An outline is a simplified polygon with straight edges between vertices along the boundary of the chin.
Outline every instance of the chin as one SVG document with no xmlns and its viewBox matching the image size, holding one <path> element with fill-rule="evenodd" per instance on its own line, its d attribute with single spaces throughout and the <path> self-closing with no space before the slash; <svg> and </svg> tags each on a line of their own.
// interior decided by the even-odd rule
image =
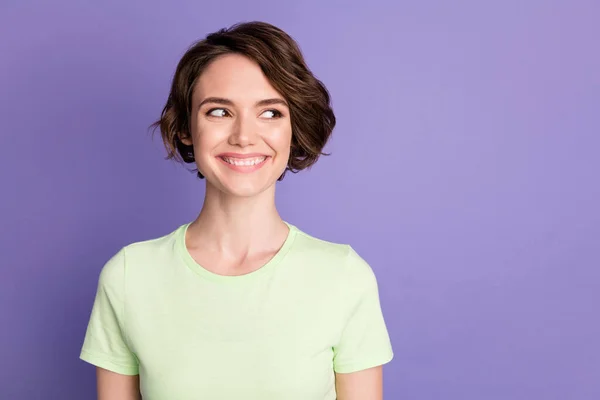
<svg viewBox="0 0 600 400">
<path fill-rule="evenodd" d="M 273 190 L 274 185 L 263 188 L 259 188 L 261 189 L 246 187 L 242 188 L 238 187 L 232 188 L 227 188 L 226 193 L 230 196 L 242 198 L 250 198 L 257 197 Z"/>
<path fill-rule="evenodd" d="M 241 179 L 227 179 L 221 180 L 217 186 L 223 193 L 231 196 L 248 198 L 258 196 L 266 192 L 273 191 L 277 180 L 259 182 L 258 180 L 254 180 L 248 177 L 244 177 Z"/>
<path fill-rule="evenodd" d="M 286 165 L 283 165 L 279 168 L 272 168 L 279 166 L 273 165 L 266 165 L 258 170 L 250 173 L 241 173 L 225 169 L 220 165 L 208 174 L 204 174 L 207 180 L 207 185 L 212 186 L 219 191 L 225 194 L 237 197 L 254 197 L 270 191 L 274 190 L 276 184 L 278 179 L 285 170 Z M 274 173 L 275 170 L 281 170 L 281 173 Z"/>
</svg>

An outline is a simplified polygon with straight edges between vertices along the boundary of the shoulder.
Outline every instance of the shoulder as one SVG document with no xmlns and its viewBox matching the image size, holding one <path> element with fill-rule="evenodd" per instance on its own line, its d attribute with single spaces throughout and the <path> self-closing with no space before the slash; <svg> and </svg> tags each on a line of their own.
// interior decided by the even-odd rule
<svg viewBox="0 0 600 400">
<path fill-rule="evenodd" d="M 298 229 L 295 241 L 295 246 L 297 253 L 305 260 L 317 265 L 320 270 L 330 270 L 336 277 L 341 278 L 349 284 L 353 285 L 361 283 L 371 283 L 375 278 L 374 272 L 368 262 L 349 244 L 333 242 L 318 238 Z"/>
<path fill-rule="evenodd" d="M 295 227 L 296 232 L 296 236 L 294 240 L 294 245 L 296 249 L 301 251 L 305 255 L 311 257 L 318 257 L 320 258 L 325 257 L 328 259 L 339 261 L 344 259 L 348 253 L 349 245 L 345 244 L 328 241 L 311 235 Z"/>
<path fill-rule="evenodd" d="M 166 257 L 172 257 L 174 252 L 176 249 L 179 235 L 183 233 L 186 225 L 182 225 L 171 232 L 156 238 L 131 243 L 124 247 L 124 251 L 127 264 L 132 265 L 134 264 L 145 263 L 162 259 Z"/>
<path fill-rule="evenodd" d="M 143 269 L 147 271 L 158 265 L 163 265 L 163 261 L 172 260 L 176 247 L 176 235 L 185 227 L 184 225 L 171 232 L 160 237 L 131 243 L 124 246 L 106 261 L 100 272 L 99 280 L 101 285 L 106 286 L 117 286 L 122 284 L 128 275 L 133 274 L 138 270 Z"/>
<path fill-rule="evenodd" d="M 99 286 L 104 288 L 109 287 L 117 287 L 121 285 L 123 281 L 125 265 L 125 259 L 124 248 L 121 248 L 118 252 L 111 256 L 108 261 L 106 261 L 100 272 L 99 279 Z"/>
</svg>

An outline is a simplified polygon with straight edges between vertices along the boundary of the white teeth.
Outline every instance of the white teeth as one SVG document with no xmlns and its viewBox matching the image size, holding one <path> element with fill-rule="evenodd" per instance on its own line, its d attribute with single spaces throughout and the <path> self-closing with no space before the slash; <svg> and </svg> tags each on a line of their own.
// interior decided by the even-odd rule
<svg viewBox="0 0 600 400">
<path fill-rule="evenodd" d="M 238 166 L 251 166 L 255 165 L 264 161 L 266 157 L 264 156 L 262 157 L 253 158 L 245 159 L 239 159 L 223 157 L 223 160 L 230 164 Z"/>
</svg>

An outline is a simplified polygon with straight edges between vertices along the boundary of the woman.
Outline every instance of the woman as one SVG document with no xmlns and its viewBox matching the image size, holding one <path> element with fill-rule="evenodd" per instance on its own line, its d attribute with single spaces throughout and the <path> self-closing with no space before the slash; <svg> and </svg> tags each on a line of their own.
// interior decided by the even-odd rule
<svg viewBox="0 0 600 400">
<path fill-rule="evenodd" d="M 205 200 L 197 219 L 158 239 L 131 244 L 120 250 L 101 270 L 98 289 L 80 358 L 97 366 L 98 397 L 102 400 L 182 400 L 186 399 L 303 400 L 361 400 L 382 398 L 382 365 L 392 360 L 392 350 L 380 307 L 376 279 L 369 265 L 349 246 L 318 240 L 281 219 L 275 207 L 275 184 L 288 171 L 296 172 L 315 164 L 335 124 L 327 90 L 309 71 L 296 43 L 286 33 L 269 24 L 256 22 L 237 25 L 209 35 L 189 49 L 178 65 L 166 105 L 157 125 L 171 156 L 197 165 L 199 178 L 206 178 Z"/>
</svg>

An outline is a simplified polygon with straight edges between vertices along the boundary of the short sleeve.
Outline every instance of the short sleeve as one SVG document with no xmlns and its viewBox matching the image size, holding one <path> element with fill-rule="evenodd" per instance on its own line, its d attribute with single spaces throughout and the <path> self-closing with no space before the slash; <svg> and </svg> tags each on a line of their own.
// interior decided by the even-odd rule
<svg viewBox="0 0 600 400">
<path fill-rule="evenodd" d="M 338 344 L 334 348 L 334 372 L 339 373 L 350 373 L 386 364 L 392 360 L 393 354 L 391 343 L 380 305 L 378 286 L 375 274 L 371 267 L 350 247 L 347 262 L 347 267 L 345 271 L 349 276 L 349 281 L 344 300 L 351 308 Z"/>
<path fill-rule="evenodd" d="M 129 347 L 126 335 L 124 316 L 125 280 L 125 249 L 122 249 L 105 264 L 100 273 L 96 294 L 82 349 L 80 355 L 81 359 L 93 365 L 124 375 L 137 375 L 139 371 L 137 359 Z"/>
</svg>

